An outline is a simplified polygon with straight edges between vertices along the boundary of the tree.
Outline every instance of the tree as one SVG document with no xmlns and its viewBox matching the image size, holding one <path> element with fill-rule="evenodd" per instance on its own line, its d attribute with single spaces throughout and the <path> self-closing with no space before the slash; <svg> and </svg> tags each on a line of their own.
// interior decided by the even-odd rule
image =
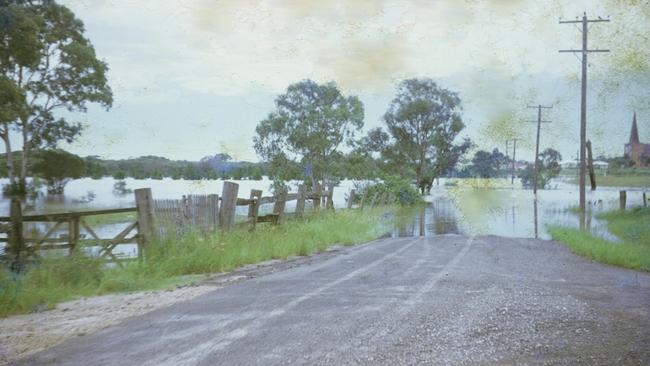
<svg viewBox="0 0 650 366">
<path fill-rule="evenodd" d="M 11 151 L 10 129 L 17 131 L 22 140 L 21 163 L 17 174 L 12 162 L 8 161 L 10 182 L 15 183 L 24 188 L 29 170 L 28 162 L 32 151 L 45 148 L 55 148 L 60 141 L 72 142 L 81 132 L 81 124 L 69 121 L 57 114 L 58 110 L 86 112 L 88 102 L 98 103 L 109 109 L 112 103 L 112 93 L 106 79 L 107 64 L 97 59 L 93 46 L 84 35 L 84 26 L 69 9 L 51 0 L 32 1 L 2 0 L 0 7 L 0 83 L 11 84 L 13 89 L 26 99 L 10 120 L 3 120 L 0 133 L 7 151 Z M 0 115 L 11 113 L 11 108 L 0 102 Z"/>
<path fill-rule="evenodd" d="M 275 98 L 276 109 L 257 125 L 254 141 L 255 150 L 262 159 L 270 164 L 270 170 L 274 174 L 273 179 L 278 183 L 296 176 L 303 176 L 313 188 L 332 178 L 332 165 L 341 145 L 352 143 L 355 132 L 362 128 L 364 114 L 363 105 L 356 96 L 344 96 L 339 90 L 335 83 L 318 84 L 310 80 L 305 80 L 289 86 L 286 93 Z"/>
<path fill-rule="evenodd" d="M 471 170 L 473 174 L 483 178 L 493 178 L 499 176 L 502 168 L 507 164 L 508 158 L 502 153 L 498 149 L 494 149 L 491 153 L 487 151 L 481 150 L 476 152 L 472 161 Z"/>
<path fill-rule="evenodd" d="M 47 190 L 48 194 L 62 194 L 66 185 L 70 179 L 75 179 L 81 177 L 85 170 L 84 160 L 80 157 L 62 150 L 42 150 L 35 157 L 32 169 L 35 175 L 45 180 L 47 184 Z"/>
<path fill-rule="evenodd" d="M 83 36 L 84 26 L 67 7 L 58 4 L 53 0 L 0 0 L 0 83 L 2 88 L 7 87 L 8 96 L 0 96 L 0 135 L 5 145 L 10 185 L 8 190 L 12 199 L 10 211 L 13 226 L 9 239 L 9 251 L 14 258 L 12 268 L 22 268 L 20 254 L 23 248 L 20 219 L 22 207 L 20 199 L 27 191 L 26 181 L 32 151 L 47 148 L 55 148 L 59 141 L 71 142 L 81 133 L 81 124 L 70 122 L 56 112 L 61 110 L 86 112 L 87 102 L 95 102 L 109 109 L 112 103 L 112 93 L 106 79 L 107 65 L 98 59 L 90 41 Z M 20 165 L 18 172 L 12 154 L 11 131 L 16 132 L 22 141 Z"/>
<path fill-rule="evenodd" d="M 384 161 L 393 171 L 414 176 L 416 182 L 422 193 L 429 190 L 434 179 L 447 172 L 457 163 L 458 159 L 471 145 L 468 139 L 459 144 L 453 144 L 457 136 L 464 127 L 460 114 L 461 110 L 461 101 L 458 94 L 440 87 L 430 78 L 404 80 L 399 84 L 397 94 L 383 117 L 388 133 L 384 132 L 380 129 L 370 131 L 366 141 L 369 149 L 379 150 Z"/>
<path fill-rule="evenodd" d="M 538 177 L 537 186 L 543 189 L 547 186 L 551 179 L 558 176 L 561 170 L 560 162 L 562 158 L 559 152 L 551 148 L 548 148 L 540 153 L 539 156 L 538 172 L 537 177 Z M 532 187 L 535 179 L 535 175 L 534 164 L 528 164 L 520 176 L 522 183 L 525 187 Z"/>
</svg>

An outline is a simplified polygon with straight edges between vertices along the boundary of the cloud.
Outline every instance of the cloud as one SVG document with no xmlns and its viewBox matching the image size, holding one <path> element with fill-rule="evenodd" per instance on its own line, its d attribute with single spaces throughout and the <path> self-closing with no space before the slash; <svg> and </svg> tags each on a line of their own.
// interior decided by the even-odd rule
<svg viewBox="0 0 650 366">
<path fill-rule="evenodd" d="M 530 36 L 518 30 L 529 21 L 518 20 L 522 10 L 542 9 L 533 2 L 508 1 L 475 2 L 385 1 L 366 0 L 344 1 L 315 1 L 281 0 L 273 2 L 246 0 L 235 1 L 213 0 L 128 1 L 124 0 L 107 0 L 99 3 L 69 2 L 70 6 L 90 25 L 93 39 L 113 70 L 115 88 L 129 96 L 160 94 L 153 99 L 166 97 L 162 90 L 152 90 L 171 81 L 187 91 L 209 92 L 224 95 L 240 95 L 256 88 L 277 92 L 284 90 L 289 83 L 306 78 L 322 81 L 333 80 L 354 91 L 380 91 L 393 84 L 396 79 L 420 75 L 439 77 L 486 68 L 498 61 L 502 62 L 514 72 L 523 72 L 520 55 L 541 54 L 539 48 L 530 46 Z M 540 69 L 546 66 L 546 57 L 528 57 L 526 68 Z"/>
<path fill-rule="evenodd" d="M 604 147 L 613 140 L 607 133 L 622 133 L 611 113 L 636 109 L 642 112 L 650 110 L 646 88 L 650 80 L 650 53 L 640 45 L 647 43 L 650 9 L 642 0 L 579 0 L 575 1 L 491 0 L 434 1 L 416 0 L 275 0 L 165 0 L 64 0 L 86 24 L 89 38 L 110 67 L 109 77 L 116 96 L 116 110 L 122 105 L 149 107 L 164 104 L 178 105 L 179 100 L 198 95 L 220 98 L 246 98 L 255 93 L 271 95 L 283 92 L 289 84 L 305 78 L 321 82 L 335 80 L 348 94 L 392 96 L 395 83 L 402 78 L 428 76 L 462 95 L 471 133 L 476 135 L 490 126 L 503 130 L 491 133 L 490 143 L 521 130 L 503 123 L 528 118 L 524 107 L 530 103 L 556 103 L 558 128 L 549 129 L 548 136 L 573 143 L 580 65 L 572 55 L 558 54 L 557 49 L 578 47 L 581 33 L 573 27 L 558 25 L 558 17 L 571 18 L 588 9 L 590 16 L 612 16 L 612 24 L 592 26 L 591 37 L 594 47 L 612 48 L 612 54 L 592 56 L 590 70 L 590 118 L 594 118 L 594 135 Z M 244 121 L 241 112 L 231 111 L 227 120 L 253 130 L 256 116 Z M 187 104 L 183 108 L 204 108 Z M 643 118 L 640 123 L 645 125 L 650 118 Z"/>
</svg>

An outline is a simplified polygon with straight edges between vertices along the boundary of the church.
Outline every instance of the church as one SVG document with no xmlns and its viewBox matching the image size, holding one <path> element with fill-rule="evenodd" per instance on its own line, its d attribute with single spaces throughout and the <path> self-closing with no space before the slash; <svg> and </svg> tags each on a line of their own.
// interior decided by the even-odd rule
<svg viewBox="0 0 650 366">
<path fill-rule="evenodd" d="M 650 166 L 650 144 L 645 144 L 640 142 L 637 124 L 636 113 L 634 113 L 629 143 L 625 144 L 625 156 L 631 159 L 637 167 L 643 167 Z"/>
</svg>

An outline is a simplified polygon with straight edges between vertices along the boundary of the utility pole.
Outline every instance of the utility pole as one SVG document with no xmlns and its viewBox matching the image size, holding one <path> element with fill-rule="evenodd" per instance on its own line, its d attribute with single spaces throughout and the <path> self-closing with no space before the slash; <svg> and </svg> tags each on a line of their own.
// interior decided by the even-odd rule
<svg viewBox="0 0 650 366">
<path fill-rule="evenodd" d="M 506 162 L 506 170 L 507 168 L 507 160 L 509 157 L 509 140 L 506 140 L 506 148 L 505 152 Z M 507 182 L 507 171 L 505 175 L 506 180 Z"/>
<path fill-rule="evenodd" d="M 576 164 L 576 174 L 579 180 L 580 171 L 579 167 L 580 163 L 580 159 L 579 148 L 576 152 L 576 160 L 575 158 Z"/>
<path fill-rule="evenodd" d="M 516 145 L 517 139 L 513 139 L 513 150 L 512 165 L 512 169 L 511 184 L 514 184 L 515 173 L 516 169 L 515 170 L 516 154 Z"/>
<path fill-rule="evenodd" d="M 585 152 L 586 148 L 586 125 L 587 119 L 586 115 L 587 73 L 587 57 L 588 53 L 599 52 L 609 52 L 609 50 L 596 49 L 592 50 L 588 50 L 588 23 L 609 22 L 609 19 L 603 19 L 599 17 L 598 19 L 588 19 L 585 11 L 582 20 L 578 19 L 571 21 L 559 21 L 560 24 L 573 24 L 582 23 L 582 49 L 576 50 L 572 49 L 568 50 L 560 50 L 559 52 L 582 53 L 582 74 L 581 97 L 581 110 L 580 133 L 580 141 L 579 154 L 580 158 L 579 167 L 580 200 L 579 198 L 580 211 L 584 217 L 586 206 L 586 194 L 585 190 L 586 162 Z"/>
<path fill-rule="evenodd" d="M 541 123 L 549 123 L 552 121 L 542 121 L 542 109 L 551 109 L 551 106 L 542 106 L 541 104 L 537 106 L 527 106 L 527 108 L 533 108 L 538 110 L 538 116 L 537 121 L 527 121 L 533 123 L 537 123 L 536 146 L 534 166 L 534 183 L 533 188 L 535 196 L 537 194 L 539 169 L 540 169 L 539 164 L 539 153 L 540 137 Z"/>
</svg>

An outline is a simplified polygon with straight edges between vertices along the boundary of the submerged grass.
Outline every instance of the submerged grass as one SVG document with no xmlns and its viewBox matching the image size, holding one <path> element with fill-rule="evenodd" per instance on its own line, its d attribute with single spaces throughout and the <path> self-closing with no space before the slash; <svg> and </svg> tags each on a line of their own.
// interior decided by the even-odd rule
<svg viewBox="0 0 650 366">
<path fill-rule="evenodd" d="M 28 268 L 24 273 L 17 275 L 5 269 L 0 270 L 0 316 L 44 310 L 52 307 L 60 302 L 79 297 L 121 292 L 166 288 L 198 280 L 206 274 L 231 271 L 237 267 L 270 259 L 282 259 L 298 255 L 307 255 L 324 250 L 333 244 L 352 245 L 369 241 L 378 237 L 383 233 L 380 209 L 368 211 L 346 211 L 317 213 L 299 221 L 289 221 L 281 226 L 258 225 L 255 231 L 240 229 L 229 233 L 219 232 L 207 236 L 191 233 L 178 237 L 170 237 L 150 245 L 145 252 L 146 261 L 130 263 L 123 268 L 106 268 L 103 261 L 85 256 L 80 253 L 64 258 L 46 258 Z"/>
<path fill-rule="evenodd" d="M 607 220 L 608 229 L 615 235 L 624 241 L 641 245 L 650 248 L 650 208 L 637 207 L 629 210 L 621 211 L 615 211 L 599 214 L 597 218 Z"/>
<path fill-rule="evenodd" d="M 548 228 L 553 239 L 565 244 L 575 253 L 593 260 L 604 263 L 632 269 L 650 271 L 650 208 L 636 208 L 628 211 L 614 211 L 598 215 L 598 217 L 607 221 L 608 229 L 622 241 L 618 243 L 614 243 L 577 229 L 555 226 Z"/>
<path fill-rule="evenodd" d="M 596 181 L 598 186 L 603 187 L 646 187 L 650 188 L 650 169 L 640 169 L 640 168 L 633 171 L 625 171 L 608 174 L 604 174 L 601 170 L 596 172 Z M 575 169 L 563 169 L 561 175 L 569 178 L 569 181 L 575 184 L 578 184 L 578 178 Z"/>
</svg>

